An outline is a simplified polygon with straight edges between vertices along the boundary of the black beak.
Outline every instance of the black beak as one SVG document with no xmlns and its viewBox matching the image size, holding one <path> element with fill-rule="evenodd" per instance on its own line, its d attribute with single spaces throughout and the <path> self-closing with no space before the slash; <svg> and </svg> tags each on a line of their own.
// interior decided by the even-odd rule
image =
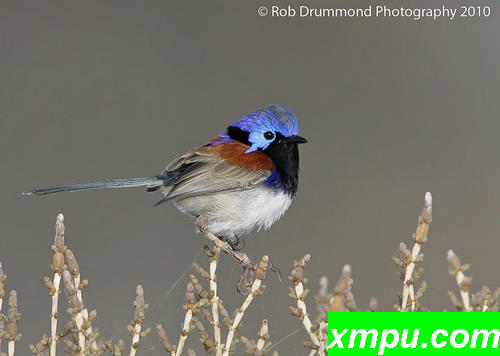
<svg viewBox="0 0 500 356">
<path fill-rule="evenodd" d="M 307 140 L 304 138 L 300 136 L 292 136 L 285 138 L 283 141 L 286 143 L 293 143 L 300 144 L 307 143 Z"/>
</svg>

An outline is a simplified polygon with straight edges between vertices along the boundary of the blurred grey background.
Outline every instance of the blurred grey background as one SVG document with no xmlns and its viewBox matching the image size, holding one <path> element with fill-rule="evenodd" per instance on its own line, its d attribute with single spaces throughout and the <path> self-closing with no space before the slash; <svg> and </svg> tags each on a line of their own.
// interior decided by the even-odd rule
<svg viewBox="0 0 500 356">
<path fill-rule="evenodd" d="M 15 1 L 0 3 L 0 136 L 1 182 L 0 258 L 9 277 L 6 289 L 18 289 L 23 333 L 19 354 L 28 354 L 27 346 L 49 331 L 50 300 L 41 279 L 49 274 L 56 213 L 64 212 L 67 226 L 66 242 L 76 253 L 84 277 L 91 282 L 83 294 L 87 307 L 98 310 L 97 324 L 106 338 L 126 337 L 126 325 L 132 318 L 135 284 L 143 283 L 149 308 L 145 325 L 162 322 L 176 343 L 183 315 L 184 291 L 192 260 L 205 264 L 201 248 L 205 241 L 194 233 L 193 221 L 177 212 L 172 205 L 152 206 L 159 197 L 139 189 L 99 191 L 29 198 L 17 195 L 25 189 L 109 178 L 155 175 L 173 158 L 219 134 L 230 123 L 270 103 L 286 104 L 298 114 L 301 134 L 310 141 L 301 148 L 301 178 L 299 192 L 289 212 L 269 231 L 252 234 L 247 240 L 246 253 L 255 257 L 268 253 L 286 277 L 294 260 L 309 252 L 314 256 L 306 271 L 313 291 L 321 274 L 335 282 L 344 263 L 352 264 L 356 300 L 363 309 L 372 295 L 378 299 L 381 310 L 390 311 L 402 288 L 397 267 L 391 261 L 400 241 L 410 243 L 426 190 L 434 195 L 434 218 L 428 244 L 424 247 L 427 290 L 422 303 L 435 311 L 452 308 L 446 292 L 457 288 L 447 271 L 446 250 L 452 247 L 464 262 L 472 262 L 473 290 L 484 284 L 499 286 L 500 172 L 498 133 L 500 129 L 500 54 L 498 9 L 492 2 L 492 16 L 485 19 L 430 20 L 374 19 L 278 19 L 256 15 L 262 1 Z M 270 274 L 265 295 L 252 306 L 244 328 L 246 336 L 255 337 L 261 318 L 268 318 L 274 343 L 301 327 L 288 311 L 287 283 Z M 240 269 L 226 257 L 220 267 L 221 295 L 232 310 L 244 299 L 234 292 Z M 305 333 L 301 330 L 276 347 L 284 355 L 302 355 Z M 367 6 L 360 1 L 316 1 L 308 5 L 344 7 Z M 147 338 L 140 354 L 162 354 L 155 334 Z M 443 6 L 431 1 L 391 3 L 392 6 Z M 447 1 L 447 7 L 466 3 Z"/>
</svg>

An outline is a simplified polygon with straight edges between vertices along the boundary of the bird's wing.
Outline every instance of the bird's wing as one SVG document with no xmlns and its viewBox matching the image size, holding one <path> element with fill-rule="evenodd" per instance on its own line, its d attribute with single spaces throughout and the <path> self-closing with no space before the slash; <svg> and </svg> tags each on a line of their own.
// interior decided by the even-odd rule
<svg viewBox="0 0 500 356">
<path fill-rule="evenodd" d="M 265 181 L 272 173 L 274 166 L 271 159 L 264 153 L 260 151 L 245 153 L 249 146 L 236 142 L 226 142 L 215 145 L 207 145 L 189 152 L 175 160 L 163 171 L 162 175 L 169 177 L 167 184 L 172 186 L 171 190 L 158 204 L 171 199 L 182 199 L 188 197 L 213 193 L 223 191 L 245 189 L 249 189 Z"/>
</svg>

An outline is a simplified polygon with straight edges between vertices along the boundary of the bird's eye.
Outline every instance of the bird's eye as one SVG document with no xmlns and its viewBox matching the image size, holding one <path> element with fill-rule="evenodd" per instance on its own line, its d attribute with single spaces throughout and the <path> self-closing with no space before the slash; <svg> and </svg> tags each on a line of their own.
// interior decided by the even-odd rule
<svg viewBox="0 0 500 356">
<path fill-rule="evenodd" d="M 270 140 L 274 138 L 274 133 L 270 131 L 268 131 L 264 133 L 264 137 L 266 140 Z"/>
</svg>

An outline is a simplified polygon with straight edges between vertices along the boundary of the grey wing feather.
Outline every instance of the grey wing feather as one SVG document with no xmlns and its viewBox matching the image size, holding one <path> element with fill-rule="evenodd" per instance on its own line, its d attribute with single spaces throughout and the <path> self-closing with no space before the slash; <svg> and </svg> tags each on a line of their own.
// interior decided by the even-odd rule
<svg viewBox="0 0 500 356">
<path fill-rule="evenodd" d="M 263 182 L 271 175 L 270 171 L 257 170 L 247 169 L 235 166 L 207 152 L 206 147 L 201 147 L 190 152 L 173 161 L 161 174 L 167 175 L 172 172 L 182 169 L 183 166 L 190 165 L 190 167 L 185 173 L 181 175 L 172 183 L 172 187 L 168 193 L 158 204 L 171 199 L 181 199 L 198 195 L 209 194 L 222 191 L 245 189 L 251 188 Z"/>
</svg>

